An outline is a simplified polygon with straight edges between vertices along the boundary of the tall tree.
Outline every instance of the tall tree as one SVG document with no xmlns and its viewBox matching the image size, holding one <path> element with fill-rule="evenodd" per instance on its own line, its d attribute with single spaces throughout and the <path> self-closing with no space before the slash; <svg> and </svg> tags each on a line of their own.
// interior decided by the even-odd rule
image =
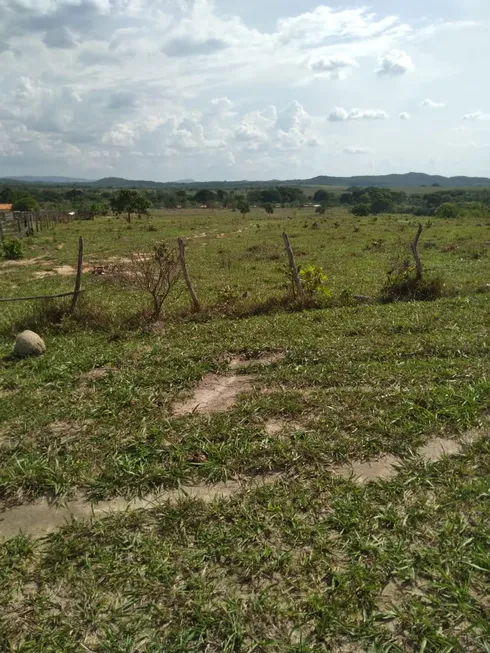
<svg viewBox="0 0 490 653">
<path fill-rule="evenodd" d="M 111 210 L 118 215 L 125 213 L 127 214 L 127 220 L 130 224 L 131 222 L 133 212 L 139 215 L 148 214 L 148 209 L 151 205 L 149 200 L 138 192 L 134 190 L 123 189 L 111 197 L 110 202 Z"/>
</svg>

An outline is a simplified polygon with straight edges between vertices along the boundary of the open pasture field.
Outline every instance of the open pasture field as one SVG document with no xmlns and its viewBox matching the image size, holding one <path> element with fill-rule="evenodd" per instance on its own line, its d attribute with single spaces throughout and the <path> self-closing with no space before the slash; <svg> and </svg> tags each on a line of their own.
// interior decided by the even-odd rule
<svg viewBox="0 0 490 653">
<path fill-rule="evenodd" d="M 78 317 L 68 318 L 58 306 L 42 311 L 34 302 L 0 303 L 0 650 L 27 653 L 99 653 L 406 652 L 490 652 L 490 383 L 489 342 L 490 226 L 478 219 L 424 220 L 419 250 L 426 272 L 445 278 L 444 296 L 436 301 L 388 304 L 356 302 L 351 295 L 376 296 L 393 261 L 407 256 L 419 222 L 404 215 L 356 218 L 339 208 L 318 216 L 305 209 L 280 209 L 272 216 L 255 209 L 245 217 L 227 210 L 165 211 L 128 223 L 113 216 L 59 226 L 24 241 L 25 259 L 0 263 L 0 298 L 72 291 L 79 234 L 85 238 L 84 294 Z M 146 303 L 142 293 L 115 284 L 110 270 L 133 251 L 145 252 L 162 239 L 173 245 L 178 237 L 186 238 L 189 270 L 203 308 L 202 315 L 191 315 L 188 296 L 180 288 L 165 306 L 165 318 L 154 325 L 135 317 Z M 289 286 L 282 232 L 288 233 L 298 264 L 323 266 L 332 295 L 321 309 L 293 311 L 281 301 Z M 16 332 L 33 327 L 44 339 L 48 349 L 43 357 L 18 360 L 9 357 Z"/>
</svg>

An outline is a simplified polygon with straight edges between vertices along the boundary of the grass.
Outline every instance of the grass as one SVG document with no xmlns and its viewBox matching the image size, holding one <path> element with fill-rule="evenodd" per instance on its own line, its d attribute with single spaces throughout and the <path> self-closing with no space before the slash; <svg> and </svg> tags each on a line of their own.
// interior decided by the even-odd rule
<svg viewBox="0 0 490 653">
<path fill-rule="evenodd" d="M 22 535 L 0 542 L 0 650 L 34 653 L 93 651 L 98 653 L 251 652 L 486 652 L 490 651 L 489 552 L 490 447 L 486 436 L 465 445 L 461 454 L 430 465 L 417 455 L 417 449 L 436 436 L 454 439 L 471 429 L 486 428 L 490 394 L 488 355 L 488 255 L 482 250 L 490 232 L 476 220 L 437 221 L 423 233 L 419 250 L 427 270 L 446 279 L 446 292 L 438 301 L 346 306 L 337 300 L 343 291 L 376 296 L 392 261 L 415 235 L 416 223 L 403 216 L 356 219 L 337 209 L 323 217 L 286 209 L 269 218 L 261 211 L 245 218 L 230 212 L 163 212 L 131 226 L 112 218 L 60 226 L 25 241 L 26 256 L 39 259 L 33 265 L 0 267 L 0 297 L 71 290 L 73 277 L 34 278 L 34 271 L 75 264 L 78 233 L 84 234 L 88 264 L 147 250 L 154 241 L 186 236 L 190 272 L 206 313 L 202 319 L 182 314 L 188 304 L 185 294 L 171 299 L 165 323 L 151 329 L 129 318 L 141 310 L 145 298 L 116 286 L 103 276 L 84 275 L 85 304 L 76 320 L 58 308 L 38 309 L 28 304 L 3 304 L 0 319 L 0 355 L 8 356 L 16 330 L 35 325 L 48 344 L 43 358 L 1 361 L 0 402 L 0 502 L 4 508 L 45 496 L 59 502 L 81 494 L 95 500 L 121 496 L 129 498 L 168 487 L 277 473 L 276 483 L 210 504 L 191 499 L 87 523 L 73 523 L 39 542 Z M 265 352 L 285 352 L 284 360 L 235 372 L 256 375 L 253 393 L 242 396 L 232 412 L 174 418 L 170 407 L 208 372 L 229 373 L 224 354 L 243 354 L 252 359 Z M 287 231 L 299 263 L 323 266 L 334 297 L 326 308 L 292 313 L 277 302 L 286 289 L 281 231 Z M 391 480 L 361 486 L 331 474 L 331 466 L 354 460 L 371 460 L 388 453 L 404 461 L 399 474 Z M 267 436 L 263 422 L 277 418 L 294 425 L 283 434 Z M 226 286 L 231 289 L 235 308 L 223 307 Z M 252 315 L 259 304 L 272 306 L 274 310 Z"/>
</svg>

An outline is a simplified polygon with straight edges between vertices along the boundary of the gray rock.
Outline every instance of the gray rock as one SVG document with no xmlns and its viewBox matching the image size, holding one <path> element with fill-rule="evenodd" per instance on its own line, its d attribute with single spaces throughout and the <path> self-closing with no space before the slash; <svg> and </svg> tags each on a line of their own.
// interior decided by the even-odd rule
<svg viewBox="0 0 490 653">
<path fill-rule="evenodd" d="M 17 335 L 14 348 L 14 355 L 21 357 L 32 356 L 38 356 L 44 354 L 47 349 L 43 340 L 39 335 L 32 331 L 27 330 Z"/>
</svg>

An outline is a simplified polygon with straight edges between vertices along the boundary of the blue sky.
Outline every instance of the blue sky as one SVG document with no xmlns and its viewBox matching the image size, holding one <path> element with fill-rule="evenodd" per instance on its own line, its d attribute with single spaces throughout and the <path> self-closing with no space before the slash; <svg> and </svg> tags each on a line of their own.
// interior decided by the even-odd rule
<svg viewBox="0 0 490 653">
<path fill-rule="evenodd" d="M 490 91 L 486 83 L 489 52 L 490 3 L 486 0 L 374 0 L 370 3 L 347 2 L 330 4 L 304 0 L 5 0 L 0 3 L 0 176 L 27 174 L 56 174 L 88 177 L 119 176 L 142 179 L 257 179 L 309 177 L 317 174 L 346 175 L 417 171 L 450 175 L 460 174 L 490 176 Z"/>
</svg>

